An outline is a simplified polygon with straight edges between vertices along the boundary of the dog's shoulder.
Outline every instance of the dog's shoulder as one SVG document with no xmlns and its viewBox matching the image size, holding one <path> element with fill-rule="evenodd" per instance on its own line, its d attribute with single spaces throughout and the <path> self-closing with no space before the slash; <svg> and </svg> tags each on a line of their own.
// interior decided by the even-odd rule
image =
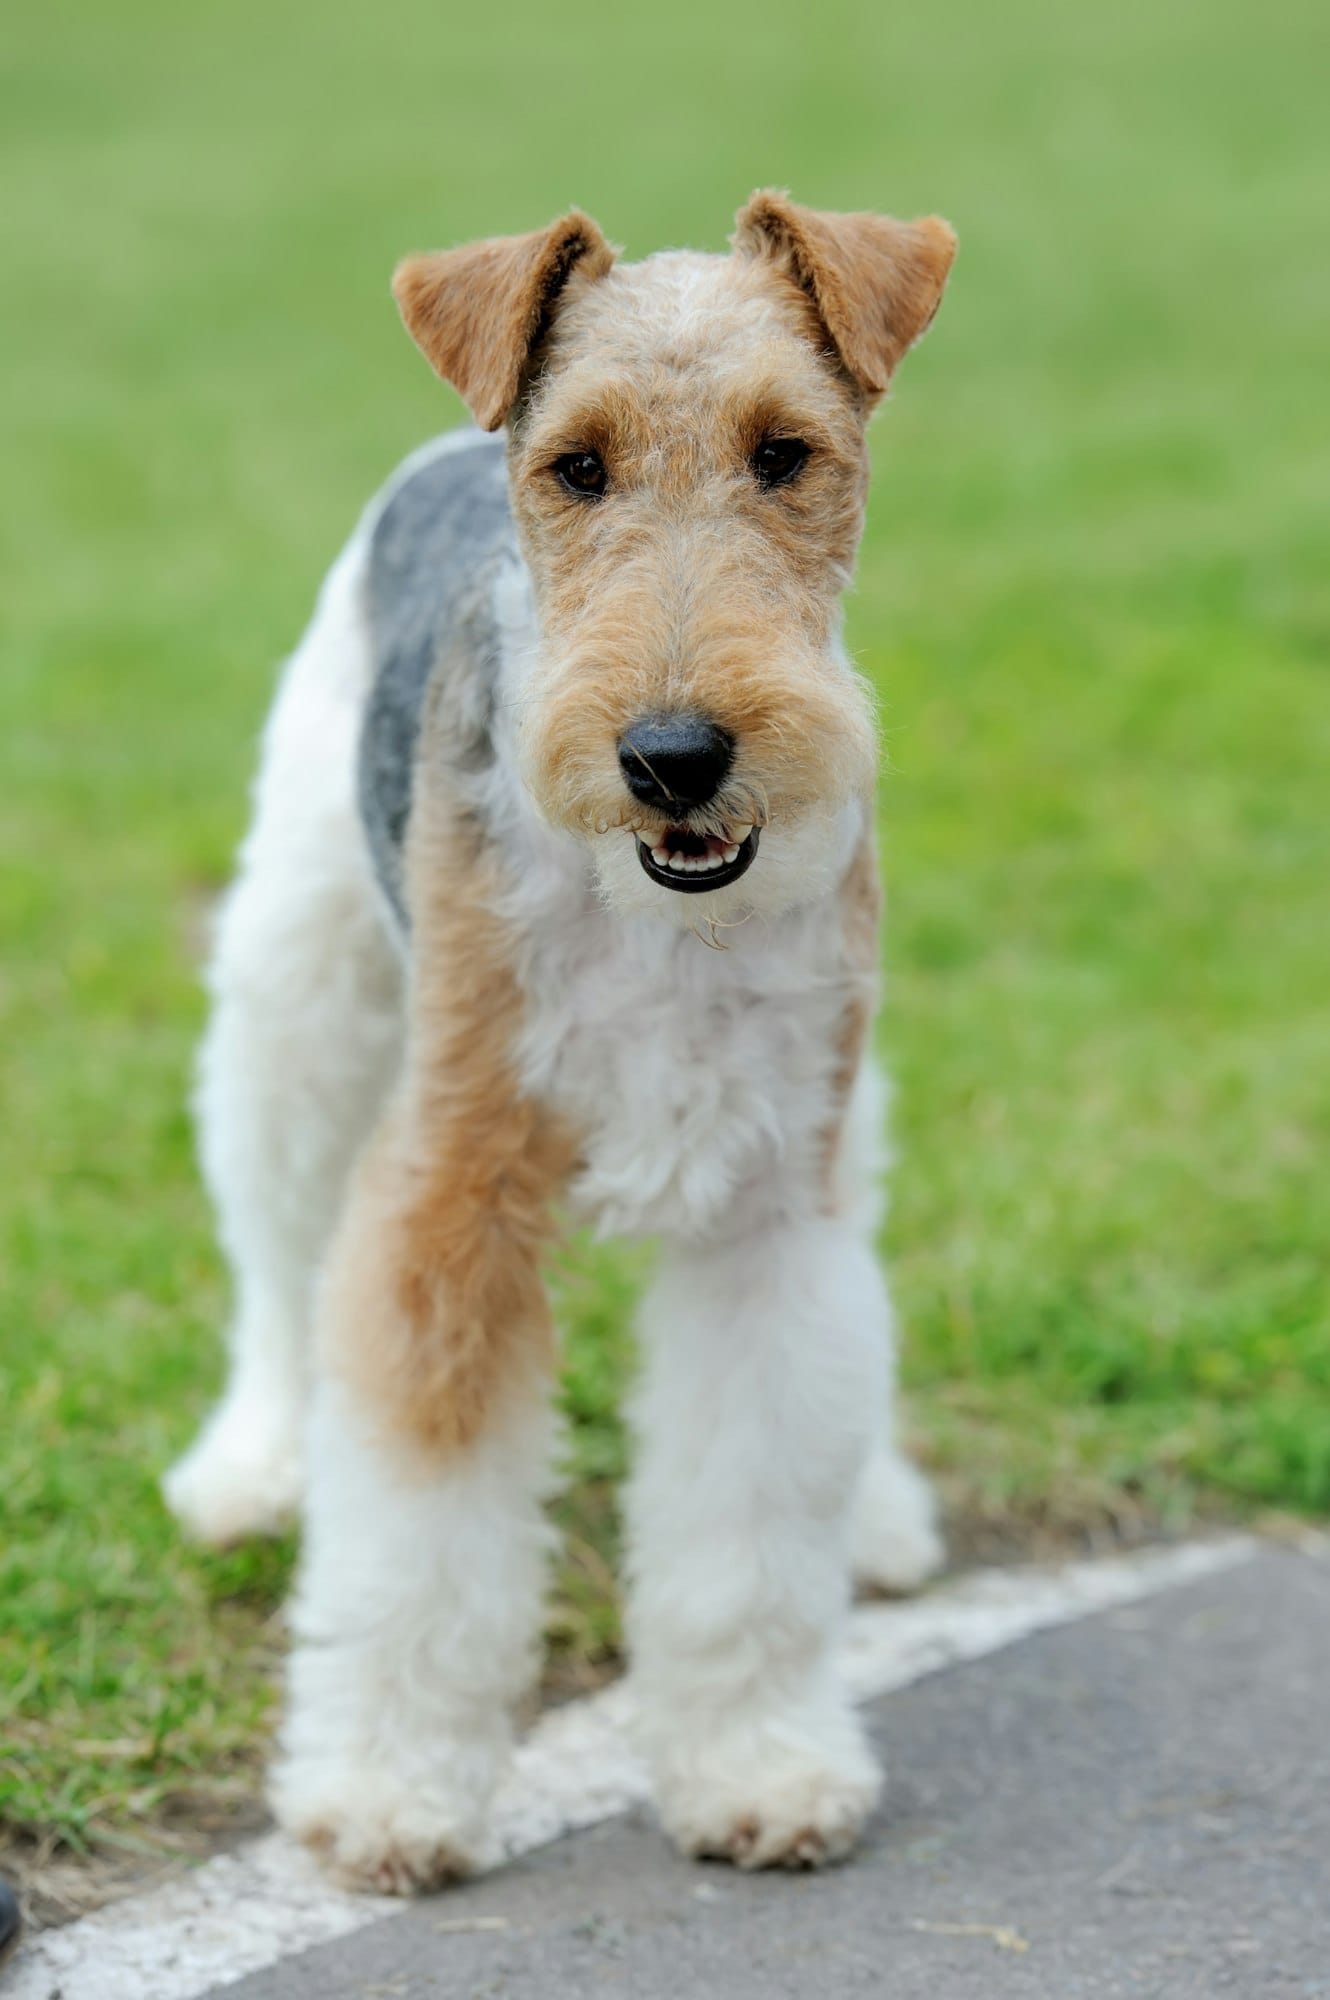
<svg viewBox="0 0 1330 2000">
<path fill-rule="evenodd" d="M 376 868 L 390 901 L 404 921 L 402 853 L 412 802 L 414 766 L 426 703 L 443 704 L 443 740 L 459 773 L 484 770 L 494 757 L 491 727 L 501 642 L 493 610 L 494 581 L 500 566 L 515 559 L 515 543 L 502 440 L 471 429 L 450 434 L 412 456 L 389 484 L 369 533 L 364 606 L 373 664 L 371 690 L 362 727 L 358 772 L 360 807 Z"/>
</svg>

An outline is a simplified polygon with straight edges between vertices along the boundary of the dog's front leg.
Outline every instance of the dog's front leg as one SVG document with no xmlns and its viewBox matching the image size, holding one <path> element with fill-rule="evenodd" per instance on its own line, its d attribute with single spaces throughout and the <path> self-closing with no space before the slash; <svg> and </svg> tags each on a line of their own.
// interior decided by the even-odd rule
<svg viewBox="0 0 1330 2000">
<path fill-rule="evenodd" d="M 402 1141 L 400 1109 L 367 1158 L 325 1280 L 324 1362 L 311 1421 L 306 1538 L 291 1620 L 295 1639 L 272 1801 L 280 1821 L 349 1885 L 394 1893 L 429 1887 L 485 1864 L 487 1811 L 509 1751 L 511 1710 L 533 1673 L 547 1541 L 541 1508 L 551 1465 L 550 1343 L 530 1236 L 505 1224 L 500 1190 L 481 1207 L 458 1162 L 443 1161 L 444 1174 L 419 1172 Z"/>
<path fill-rule="evenodd" d="M 664 1824 L 685 1852 L 727 1857 L 746 1867 L 815 1865 L 847 1851 L 877 1797 L 879 1778 L 865 1735 L 834 1671 L 833 1653 L 848 1600 L 850 1506 L 886 1391 L 886 1295 L 876 1259 L 860 1232 L 839 1217 L 789 1216 L 725 1244 L 669 1250 L 644 1311 L 645 1374 L 638 1401 L 639 1463 L 631 1494 L 633 1589 L 631 1625 L 643 1737 Z"/>
<path fill-rule="evenodd" d="M 570 1161 L 566 1134 L 520 1091 L 513 1058 L 522 1010 L 492 907 L 494 885 L 475 867 L 469 896 L 459 893 L 456 842 L 450 871 L 422 867 L 409 1000 L 410 1029 L 405 1067 L 393 1103 L 359 1167 L 320 1288 L 317 1383 L 310 1435 L 306 1536 L 292 1618 L 295 1640 L 273 1800 L 279 1819 L 352 1885 L 395 1892 L 431 1886 L 485 1862 L 487 1810 L 510 1748 L 510 1711 L 534 1671 L 547 1537 L 540 1504 L 550 1479 L 554 1342 L 539 1269 L 552 1203 Z"/>
</svg>

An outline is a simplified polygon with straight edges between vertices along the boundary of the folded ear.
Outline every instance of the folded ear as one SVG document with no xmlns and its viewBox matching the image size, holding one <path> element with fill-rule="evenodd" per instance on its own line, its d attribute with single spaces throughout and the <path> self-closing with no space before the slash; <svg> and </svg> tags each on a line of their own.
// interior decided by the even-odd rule
<svg viewBox="0 0 1330 2000">
<path fill-rule="evenodd" d="M 529 354 L 547 327 L 555 302 L 575 269 L 594 279 L 608 272 L 615 255 L 594 221 L 574 210 L 545 229 L 524 235 L 490 239 L 452 250 L 410 257 L 396 267 L 392 288 L 406 327 L 438 373 L 457 389 L 484 430 L 497 430 L 516 400 Z"/>
<path fill-rule="evenodd" d="M 784 267 L 811 300 L 847 371 L 872 398 L 882 395 L 903 354 L 926 329 L 937 310 L 956 248 L 956 235 L 946 222 L 932 215 L 909 223 L 874 214 L 822 212 L 799 206 L 779 191 L 757 191 L 738 216 L 733 245 L 740 254 L 766 257 Z"/>
</svg>

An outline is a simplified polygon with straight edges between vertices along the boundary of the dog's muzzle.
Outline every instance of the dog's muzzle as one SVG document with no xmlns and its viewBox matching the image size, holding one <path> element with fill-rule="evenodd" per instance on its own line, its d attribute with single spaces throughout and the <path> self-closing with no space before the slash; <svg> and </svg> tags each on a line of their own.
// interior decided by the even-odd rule
<svg viewBox="0 0 1330 2000">
<path fill-rule="evenodd" d="M 737 881 L 750 867 L 756 855 L 760 830 L 755 824 L 744 830 L 736 828 L 722 835 L 696 833 L 682 827 L 670 827 L 652 838 L 653 844 L 635 835 L 638 858 L 647 877 L 667 888 L 689 894 L 708 893 Z"/>
</svg>

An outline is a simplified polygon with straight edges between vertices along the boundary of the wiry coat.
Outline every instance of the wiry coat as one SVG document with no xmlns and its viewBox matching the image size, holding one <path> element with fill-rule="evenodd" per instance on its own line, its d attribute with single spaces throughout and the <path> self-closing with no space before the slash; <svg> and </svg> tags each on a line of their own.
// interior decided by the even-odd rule
<svg viewBox="0 0 1330 2000">
<path fill-rule="evenodd" d="M 850 1573 L 908 1585 L 938 1559 L 926 1490 L 891 1441 L 889 1306 L 873 1245 L 881 1106 L 865 1048 L 877 968 L 871 708 L 838 636 L 866 489 L 865 418 L 900 354 L 932 316 L 952 251 L 944 225 L 816 216 L 767 195 L 749 205 L 731 259 L 672 255 L 622 267 L 587 219 L 406 266 L 398 295 L 420 343 L 506 444 L 463 431 L 416 455 L 371 507 L 329 579 L 269 722 L 253 831 L 221 925 L 200 1094 L 205 1160 L 241 1294 L 229 1396 L 167 1490 L 189 1525 L 216 1540 L 277 1520 L 305 1488 L 307 1519 L 287 1720 L 273 1794 L 281 1818 L 355 1882 L 409 1888 L 478 1866 L 515 1700 L 532 1671 L 550 1470 L 553 1336 L 539 1262 L 560 1217 L 664 1239 L 661 1269 L 643 1310 L 629 1613 L 645 1745 L 665 1821 L 687 1850 L 802 1864 L 844 1851 L 876 1794 L 875 1768 L 829 1662 Z M 618 747 L 643 713 L 704 714 L 734 750 L 711 799 L 688 810 L 626 790 Z M 797 481 L 777 494 L 751 476 L 759 443 L 790 433 L 806 450 Z M 682 896 L 653 856 L 702 851 L 717 886 Z M 606 483 L 592 506 L 555 473 L 570 451 L 593 454 Z"/>
</svg>

